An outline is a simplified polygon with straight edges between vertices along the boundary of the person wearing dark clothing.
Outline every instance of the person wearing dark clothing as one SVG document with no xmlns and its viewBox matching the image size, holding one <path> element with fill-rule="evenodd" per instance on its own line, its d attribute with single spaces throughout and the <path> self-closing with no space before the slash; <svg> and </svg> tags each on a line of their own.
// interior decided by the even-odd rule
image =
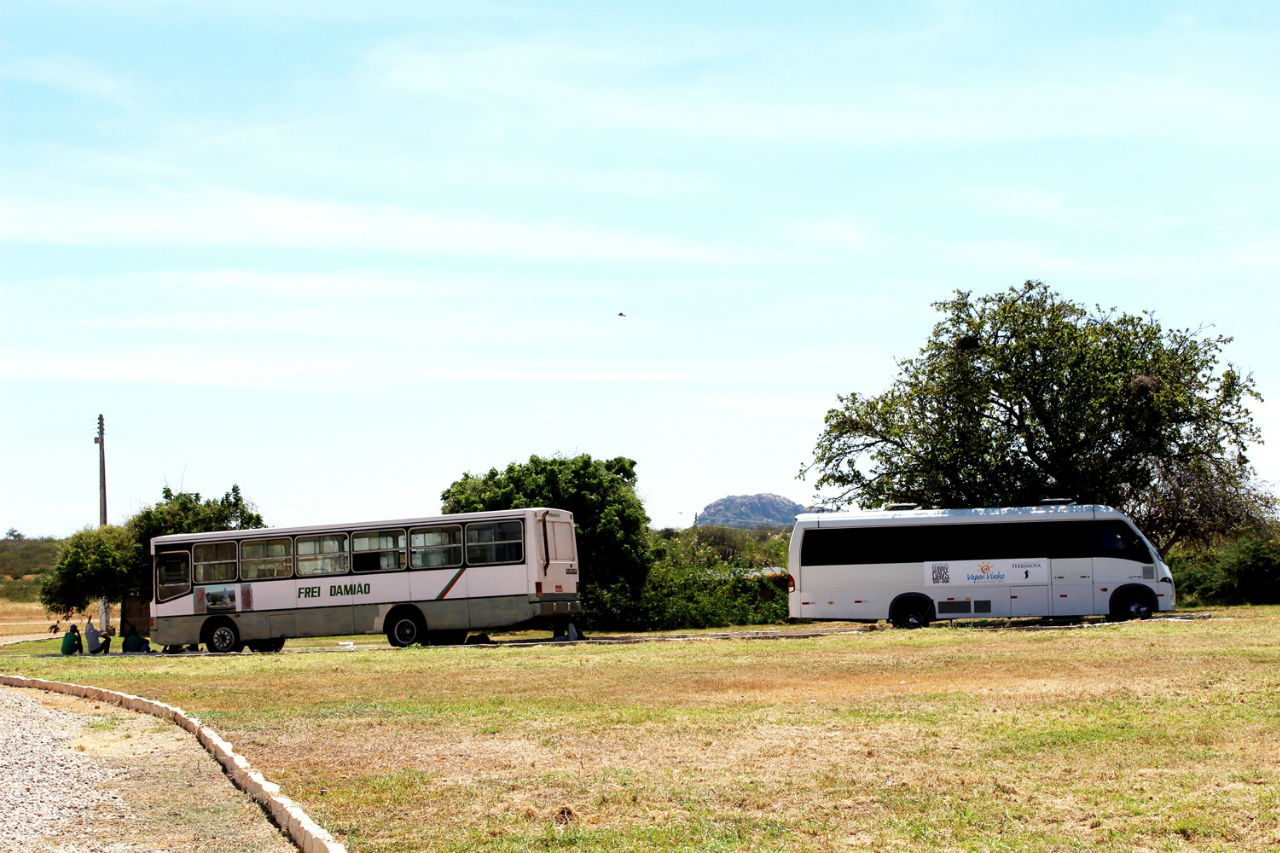
<svg viewBox="0 0 1280 853">
<path fill-rule="evenodd" d="M 139 635 L 134 626 L 130 625 L 126 634 L 122 642 L 122 653 L 147 653 L 151 651 L 148 641 Z"/>
<path fill-rule="evenodd" d="M 62 639 L 61 654 L 66 655 L 79 654 L 83 652 L 83 646 L 80 634 L 76 625 L 72 624 L 69 629 L 64 635 Z"/>
</svg>

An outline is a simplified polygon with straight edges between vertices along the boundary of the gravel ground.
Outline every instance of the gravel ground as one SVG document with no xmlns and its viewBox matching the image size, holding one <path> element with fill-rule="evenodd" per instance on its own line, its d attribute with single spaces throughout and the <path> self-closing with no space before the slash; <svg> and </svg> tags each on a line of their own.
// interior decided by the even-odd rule
<svg viewBox="0 0 1280 853">
<path fill-rule="evenodd" d="M 215 760 L 189 734 L 164 721 L 103 704 L 40 691 L 0 688 L 0 851 L 54 853 L 139 853 L 207 851 L 211 853 L 296 853 L 297 848 L 274 827 L 263 810 L 232 785 Z"/>
<path fill-rule="evenodd" d="M 92 832 L 89 823 L 100 808 L 126 809 L 119 794 L 109 789 L 101 789 L 102 771 L 96 759 L 72 749 L 71 741 L 86 724 L 84 718 L 68 712 L 44 707 L 32 697 L 13 690 L 0 690 L 0 818 L 0 850 L 26 850 L 29 838 Z"/>
</svg>

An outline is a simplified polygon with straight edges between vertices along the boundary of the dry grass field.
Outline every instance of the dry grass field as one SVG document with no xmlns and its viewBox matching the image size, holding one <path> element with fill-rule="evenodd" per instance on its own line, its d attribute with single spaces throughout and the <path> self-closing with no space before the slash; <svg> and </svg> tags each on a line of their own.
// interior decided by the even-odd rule
<svg viewBox="0 0 1280 853">
<path fill-rule="evenodd" d="M 14 637 L 39 635 L 60 636 L 71 622 L 49 615 L 43 606 L 36 602 L 14 602 L 0 600 L 0 641 Z M 78 613 L 74 621 L 82 628 L 87 616 L 92 615 L 95 620 L 99 617 L 96 605 L 91 610 Z M 112 606 L 111 611 L 114 622 L 118 625 L 118 607 Z M 58 625 L 60 630 L 56 635 L 49 629 L 54 625 Z"/>
<path fill-rule="evenodd" d="M 174 703 L 205 718 L 355 853 L 414 850 L 835 850 L 862 849 L 1075 850 L 1262 850 L 1280 843 L 1280 608 L 1217 610 L 1212 618 L 1037 631 L 1004 631 L 942 626 L 914 632 L 870 631 L 801 639 L 356 650 L 344 653 L 90 659 L 5 655 L 0 670 L 106 686 Z"/>
</svg>

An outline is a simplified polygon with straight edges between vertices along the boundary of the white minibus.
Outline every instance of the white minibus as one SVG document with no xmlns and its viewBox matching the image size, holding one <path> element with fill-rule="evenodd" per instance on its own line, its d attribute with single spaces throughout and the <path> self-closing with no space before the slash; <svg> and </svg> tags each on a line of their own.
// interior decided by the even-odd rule
<svg viewBox="0 0 1280 853">
<path fill-rule="evenodd" d="M 1175 608 L 1173 575 L 1147 540 L 1124 513 L 1105 506 L 1055 505 L 1032 507 L 953 510 L 892 509 L 844 513 L 810 513 L 797 516 L 789 549 L 790 617 L 815 620 L 888 621 L 901 628 L 923 627 L 935 620 L 967 618 L 1074 617 L 1102 614 L 1113 620 L 1142 618 Z"/>
</svg>

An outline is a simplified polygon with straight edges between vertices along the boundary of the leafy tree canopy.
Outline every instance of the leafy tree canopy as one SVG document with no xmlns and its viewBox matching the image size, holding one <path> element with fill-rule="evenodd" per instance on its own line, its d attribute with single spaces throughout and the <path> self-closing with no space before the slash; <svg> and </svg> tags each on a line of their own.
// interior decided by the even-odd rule
<svg viewBox="0 0 1280 853">
<path fill-rule="evenodd" d="M 946 507 L 1028 505 L 1052 496 L 1126 509 L 1163 550 L 1179 540 L 1198 542 L 1261 522 L 1274 511 L 1274 499 L 1254 484 L 1246 448 L 1262 439 L 1246 405 L 1258 396 L 1251 376 L 1219 365 L 1220 353 L 1230 338 L 1162 327 L 1152 313 L 1137 316 L 1083 306 L 1060 297 L 1039 281 L 1029 281 L 1008 291 L 975 299 L 966 291 L 934 306 L 943 315 L 919 355 L 899 362 L 899 374 L 888 391 L 873 397 L 852 392 L 827 414 L 811 467 L 818 487 L 837 487 L 836 504 L 853 500 L 865 505 L 904 501 Z"/>
<path fill-rule="evenodd" d="M 88 607 L 91 601 L 104 597 L 110 600 L 120 600 L 127 586 L 129 572 L 138 559 L 138 544 L 129 529 L 117 526 L 106 526 L 94 529 L 86 529 L 73 534 L 60 549 L 54 568 L 41 579 L 40 600 L 46 609 L 64 618 Z"/>
<path fill-rule="evenodd" d="M 593 591 L 622 584 L 635 593 L 642 587 L 652 562 L 648 545 L 648 517 L 636 492 L 635 461 L 623 457 L 601 461 L 584 454 L 570 458 L 532 456 L 527 463 L 510 463 L 503 472 L 493 469 L 481 477 L 466 473 L 441 494 L 443 510 L 450 513 L 548 506 L 573 512 L 585 597 L 589 600 Z"/>
</svg>

